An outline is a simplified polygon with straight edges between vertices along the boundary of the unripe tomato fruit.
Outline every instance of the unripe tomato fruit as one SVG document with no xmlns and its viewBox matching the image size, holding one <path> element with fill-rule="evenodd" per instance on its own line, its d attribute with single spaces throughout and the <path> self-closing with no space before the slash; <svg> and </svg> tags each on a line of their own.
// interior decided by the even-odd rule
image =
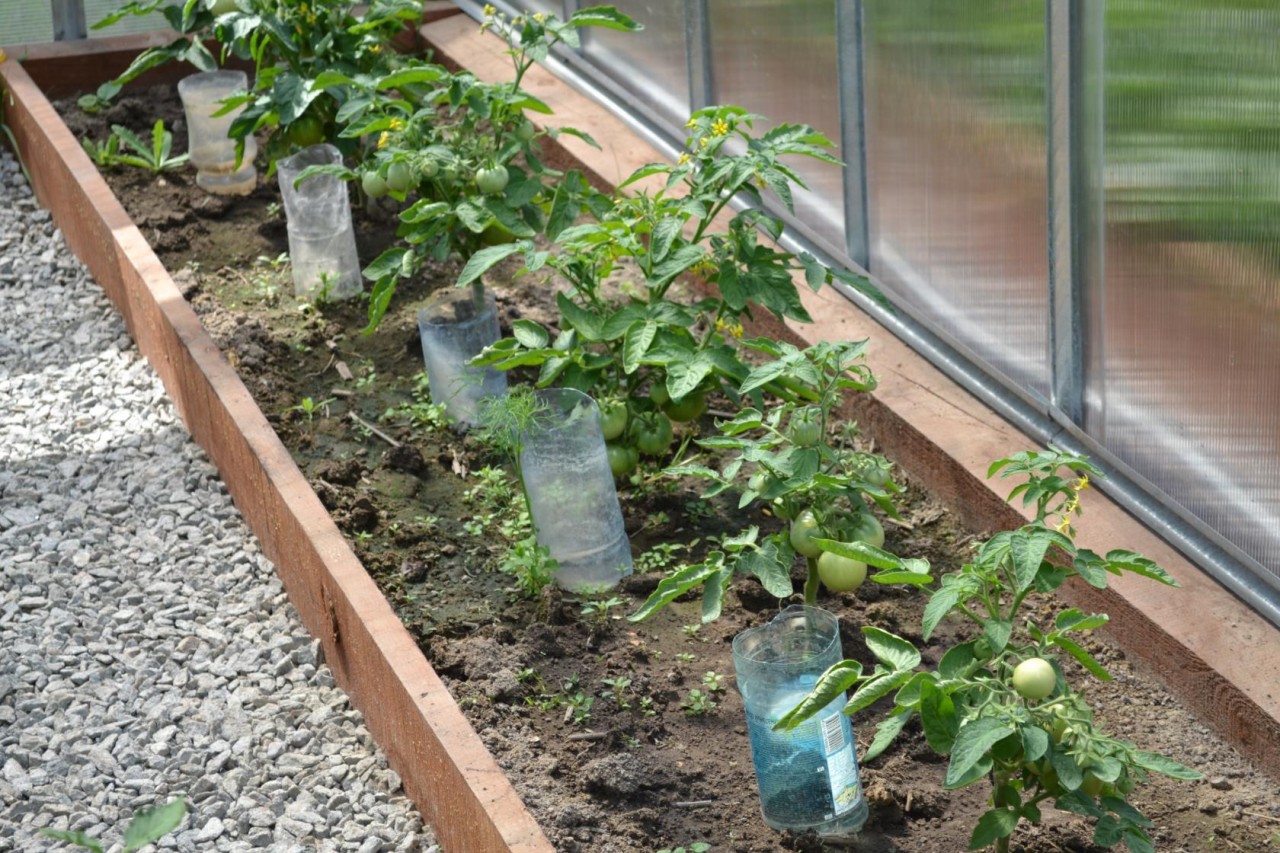
<svg viewBox="0 0 1280 853">
<path fill-rule="evenodd" d="M 803 407 L 792 413 L 787 429 L 787 435 L 794 444 L 801 447 L 810 447 L 818 443 L 821 437 L 821 415 L 814 407 Z"/>
<path fill-rule="evenodd" d="M 846 592 L 856 590 L 864 582 L 867 572 L 866 564 L 857 560 L 828 552 L 822 552 L 818 558 L 817 564 L 819 579 L 832 592 Z"/>
<path fill-rule="evenodd" d="M 424 157 L 419 160 L 418 166 L 420 174 L 427 179 L 434 178 L 439 172 L 439 165 L 437 161 L 429 157 Z"/>
<path fill-rule="evenodd" d="M 811 541 L 815 538 L 821 538 L 822 534 L 816 517 L 811 510 L 805 510 L 798 515 L 791 525 L 789 535 L 789 539 L 793 548 L 798 554 L 810 558 L 816 558 L 824 553 L 821 547 Z"/>
<path fill-rule="evenodd" d="M 638 465 L 639 455 L 635 448 L 622 445 L 608 444 L 607 449 L 608 459 L 613 476 L 620 479 L 632 473 Z"/>
<path fill-rule="evenodd" d="M 286 132 L 290 142 L 300 147 L 307 147 L 325 142 L 324 123 L 319 117 L 309 114 L 305 114 L 289 124 Z"/>
<path fill-rule="evenodd" d="M 640 454 L 648 456 L 660 456 L 668 450 L 673 438 L 673 429 L 670 420 L 663 414 L 656 412 L 650 412 L 636 417 L 635 425 L 636 446 Z"/>
<path fill-rule="evenodd" d="M 657 406 L 661 407 L 667 404 L 670 400 L 670 396 L 666 388 L 665 383 L 656 381 L 651 386 L 649 396 L 651 401 Z"/>
<path fill-rule="evenodd" d="M 885 540 L 885 533 L 883 527 L 877 519 L 869 513 L 863 512 L 856 516 L 851 532 L 854 539 L 877 548 L 883 547 Z"/>
<path fill-rule="evenodd" d="M 670 400 L 662 406 L 663 412 L 674 421 L 683 423 L 695 420 L 705 412 L 707 406 L 705 393 L 693 392 L 684 397 L 678 402 Z"/>
<path fill-rule="evenodd" d="M 407 192 L 413 184 L 413 170 L 407 162 L 397 161 L 391 164 L 387 170 L 386 185 L 389 190 L 399 193 Z"/>
<path fill-rule="evenodd" d="M 1031 700 L 1041 700 L 1050 695 L 1056 687 L 1056 674 L 1051 664 L 1042 658 L 1035 657 L 1023 661 L 1015 668 L 1012 678 L 1014 688 L 1023 698 Z"/>
<path fill-rule="evenodd" d="M 600 405 L 601 415 L 601 427 L 603 435 L 606 441 L 612 441 L 622 435 L 628 423 L 628 410 L 625 402 L 618 400 L 606 400 Z"/>
<path fill-rule="evenodd" d="M 379 198 L 385 196 L 388 188 L 385 180 L 375 171 L 371 171 L 363 174 L 361 183 L 363 190 L 368 197 L 375 198 Z"/>
<path fill-rule="evenodd" d="M 508 169 L 500 164 L 478 169 L 475 174 L 475 181 L 478 189 L 484 194 L 498 194 L 507 186 L 509 179 Z"/>
<path fill-rule="evenodd" d="M 1098 797 L 1102 792 L 1104 783 L 1091 772 L 1085 772 L 1080 790 L 1090 797 Z"/>
<path fill-rule="evenodd" d="M 513 132 L 516 138 L 523 142 L 527 142 L 531 140 L 536 133 L 536 129 L 532 122 L 525 119 L 519 119 L 516 123 Z"/>
</svg>

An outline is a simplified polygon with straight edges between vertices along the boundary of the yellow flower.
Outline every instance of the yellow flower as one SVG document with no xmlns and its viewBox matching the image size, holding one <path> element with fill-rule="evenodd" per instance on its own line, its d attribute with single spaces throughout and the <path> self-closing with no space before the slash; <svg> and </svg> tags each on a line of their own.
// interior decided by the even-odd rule
<svg viewBox="0 0 1280 853">
<path fill-rule="evenodd" d="M 711 130 L 714 135 L 719 136 L 726 135 L 729 131 L 729 124 L 722 119 L 716 119 L 711 126 Z"/>
<path fill-rule="evenodd" d="M 1082 474 L 1073 487 L 1077 492 L 1085 490 L 1090 487 L 1090 482 L 1087 474 Z"/>
<path fill-rule="evenodd" d="M 370 52 L 377 54 L 382 51 L 382 44 L 375 44 L 369 47 Z"/>
<path fill-rule="evenodd" d="M 392 118 L 390 124 L 390 128 L 397 131 L 402 130 L 406 127 L 405 123 L 402 119 L 396 118 Z"/>
<path fill-rule="evenodd" d="M 2 49 L 0 49 L 0 63 L 3 63 L 7 58 L 5 51 Z"/>
<path fill-rule="evenodd" d="M 390 138 L 388 131 L 383 131 L 379 136 L 376 147 L 379 149 L 383 149 L 388 143 Z"/>
<path fill-rule="evenodd" d="M 541 12 L 533 14 L 534 21 L 540 24 L 546 21 L 546 14 Z"/>
<path fill-rule="evenodd" d="M 688 164 L 691 162 L 691 158 L 688 152 L 682 152 L 679 156 L 678 161 L 678 165 L 683 166 Z"/>
<path fill-rule="evenodd" d="M 704 148 L 708 146 L 709 141 L 707 137 L 701 137 L 699 141 L 700 147 Z"/>
<path fill-rule="evenodd" d="M 691 117 L 688 121 L 685 126 L 686 129 L 692 129 L 696 126 L 697 122 L 696 118 Z"/>
<path fill-rule="evenodd" d="M 485 4 L 482 11 L 485 17 L 491 17 L 495 15 L 497 11 L 495 7 L 490 4 Z"/>
<path fill-rule="evenodd" d="M 717 332 L 726 333 L 737 339 L 741 339 L 744 333 L 744 326 L 740 323 L 727 323 L 721 318 L 717 318 L 715 322 L 715 328 Z"/>
</svg>

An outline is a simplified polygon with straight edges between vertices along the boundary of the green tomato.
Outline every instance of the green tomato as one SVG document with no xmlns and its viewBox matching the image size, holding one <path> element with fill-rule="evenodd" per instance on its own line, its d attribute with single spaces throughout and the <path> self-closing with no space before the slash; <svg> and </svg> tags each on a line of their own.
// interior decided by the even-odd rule
<svg viewBox="0 0 1280 853">
<path fill-rule="evenodd" d="M 873 456 L 864 459 L 859 470 L 859 476 L 867 485 L 877 488 L 883 488 L 890 480 L 890 472 L 891 464 L 882 458 Z"/>
<path fill-rule="evenodd" d="M 386 184 L 389 190 L 399 193 L 408 192 L 413 185 L 414 181 L 413 168 L 405 161 L 395 161 L 387 169 Z"/>
<path fill-rule="evenodd" d="M 634 422 L 634 431 L 636 439 L 636 446 L 640 454 L 648 456 L 661 456 L 669 449 L 674 435 L 671 421 L 663 414 L 656 412 L 649 412 L 637 416 Z"/>
<path fill-rule="evenodd" d="M 865 512 L 860 512 L 855 516 L 851 531 L 852 538 L 877 548 L 882 548 L 885 541 L 885 532 L 879 521 L 872 514 Z"/>
<path fill-rule="evenodd" d="M 757 470 L 749 479 L 747 488 L 750 490 L 759 493 L 763 492 L 768 487 L 768 474 L 762 470 Z"/>
<path fill-rule="evenodd" d="M 324 123 L 317 115 L 305 114 L 288 125 L 286 133 L 289 140 L 292 144 L 304 148 L 324 142 L 326 137 Z"/>
<path fill-rule="evenodd" d="M 1100 779 L 1091 772 L 1085 772 L 1080 789 L 1085 794 L 1090 797 L 1096 798 L 1102 793 L 1104 784 Z"/>
<path fill-rule="evenodd" d="M 487 246 L 493 246 L 513 243 L 517 239 L 515 234 L 509 229 L 496 221 L 481 231 L 480 238 L 482 243 Z"/>
<path fill-rule="evenodd" d="M 667 390 L 664 382 L 655 381 L 651 386 L 649 394 L 649 398 L 654 405 L 660 407 L 665 406 L 670 400 L 670 396 Z"/>
<path fill-rule="evenodd" d="M 705 412 L 707 406 L 705 393 L 693 392 L 684 397 L 679 401 L 668 400 L 666 404 L 661 407 L 664 413 L 674 421 L 683 423 L 695 420 Z"/>
<path fill-rule="evenodd" d="M 823 585 L 833 592 L 846 592 L 856 590 L 864 582 L 867 572 L 866 563 L 828 552 L 821 552 L 817 562 L 818 574 Z"/>
<path fill-rule="evenodd" d="M 370 171 L 363 174 L 361 183 L 363 190 L 368 197 L 375 198 L 379 198 L 385 196 L 388 188 L 386 180 L 379 175 L 377 171 Z"/>
<path fill-rule="evenodd" d="M 478 169 L 475 174 L 475 181 L 478 189 L 483 193 L 491 195 L 501 193 L 507 185 L 509 180 L 508 170 L 500 163 L 495 165 Z"/>
<path fill-rule="evenodd" d="M 795 410 L 792 414 L 787 429 L 787 436 L 794 444 L 800 447 L 812 447 L 820 441 L 822 431 L 821 422 L 821 415 L 818 409 L 808 406 Z"/>
<path fill-rule="evenodd" d="M 823 534 L 816 517 L 811 510 L 805 510 L 798 515 L 791 525 L 789 533 L 789 540 L 794 550 L 799 554 L 808 558 L 816 558 L 824 553 L 820 547 L 811 540 L 815 538 L 822 538 Z"/>
<path fill-rule="evenodd" d="M 424 178 L 429 179 L 433 178 L 440 172 L 440 167 L 437 160 L 429 156 L 419 158 L 417 165 L 419 172 Z"/>
<path fill-rule="evenodd" d="M 600 405 L 601 415 L 601 428 L 606 441 L 612 441 L 622 435 L 626 428 L 629 418 L 626 402 L 619 400 L 606 400 Z"/>
<path fill-rule="evenodd" d="M 635 448 L 616 444 L 607 444 L 607 452 L 610 468 L 615 478 L 621 479 L 631 474 L 638 465 L 639 455 Z"/>
<path fill-rule="evenodd" d="M 532 122 L 522 118 L 516 122 L 513 132 L 516 138 L 522 142 L 527 142 L 533 139 L 536 133 L 536 129 Z"/>
<path fill-rule="evenodd" d="M 1039 700 L 1046 698 L 1054 691 L 1056 684 L 1056 674 L 1051 664 L 1042 658 L 1034 657 L 1023 661 L 1015 668 L 1012 679 L 1014 688 L 1024 699 Z"/>
<path fill-rule="evenodd" d="M 1120 776 L 1114 784 L 1115 789 L 1120 796 L 1125 797 L 1132 793 L 1136 785 L 1134 777 L 1125 773 Z"/>
</svg>

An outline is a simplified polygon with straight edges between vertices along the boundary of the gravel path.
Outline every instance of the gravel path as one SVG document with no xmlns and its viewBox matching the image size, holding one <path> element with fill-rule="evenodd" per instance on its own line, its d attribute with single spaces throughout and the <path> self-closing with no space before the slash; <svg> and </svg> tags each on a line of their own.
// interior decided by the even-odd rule
<svg viewBox="0 0 1280 853">
<path fill-rule="evenodd" d="M 34 201 L 12 157 L 0 155 L 0 851 L 72 849 L 36 834 L 41 827 L 85 831 L 119 851 L 122 828 L 136 809 L 182 796 L 191 806 L 186 820 L 158 846 L 185 851 L 301 850 L 414 851 L 437 849 L 413 806 L 398 792 L 400 784 L 322 661 L 215 471 L 179 423 L 161 385 L 132 344 L 120 319 Z"/>
</svg>

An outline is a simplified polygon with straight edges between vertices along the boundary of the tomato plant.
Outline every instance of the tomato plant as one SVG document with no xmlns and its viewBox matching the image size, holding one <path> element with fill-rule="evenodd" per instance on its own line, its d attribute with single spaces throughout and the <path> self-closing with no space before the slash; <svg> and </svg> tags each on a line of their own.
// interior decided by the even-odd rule
<svg viewBox="0 0 1280 853">
<path fill-rule="evenodd" d="M 408 161 L 398 160 L 388 165 L 385 184 L 390 191 L 403 194 L 407 192 L 413 187 L 414 181 L 413 168 Z"/>
<path fill-rule="evenodd" d="M 1002 853 L 1009 850 L 1010 838 L 1023 820 L 1038 824 L 1043 802 L 1095 820 L 1094 842 L 1108 847 L 1123 840 L 1131 851 L 1153 851 L 1149 821 L 1125 798 L 1153 772 L 1187 780 L 1202 778 L 1196 770 L 1106 733 L 1096 723 L 1084 696 L 1063 679 L 1054 663 L 1059 654 L 1072 657 L 1092 676 L 1109 681 L 1111 676 L 1074 636 L 1106 624 L 1108 617 L 1071 608 L 1058 611 L 1051 624 L 1042 624 L 1035 612 L 1020 612 L 1031 592 L 1051 593 L 1073 577 L 1101 590 L 1111 574 L 1133 573 L 1174 587 L 1178 584 L 1154 562 L 1130 551 L 1114 550 L 1102 555 L 1074 545 L 1073 517 L 1080 513 L 1080 493 L 1098 472 L 1084 457 L 1056 449 L 1021 453 L 994 463 L 988 473 L 1028 477 L 1009 496 L 1037 506 L 1036 520 L 1017 529 L 996 534 L 976 550 L 973 562 L 943 576 L 926 605 L 921 635 L 927 642 L 944 619 L 952 615 L 972 622 L 980 634 L 946 649 L 933 670 L 918 671 L 923 656 L 909 641 L 871 625 L 862 629 L 867 645 L 878 664 L 868 673 L 857 660 L 842 661 L 824 674 L 812 693 L 777 723 L 779 728 L 791 728 L 854 687 L 844 713 L 855 714 L 885 696 L 894 696 L 894 708 L 880 724 L 863 761 L 871 761 L 889 747 L 911 719 L 919 717 L 929 747 L 950 758 L 944 784 L 957 789 L 986 779 L 992 783 L 991 808 L 981 816 L 971 835 L 970 850 L 992 845 Z M 846 552 L 835 543 L 818 542 L 835 553 Z"/>
<path fill-rule="evenodd" d="M 822 533 L 815 515 L 811 510 L 804 510 L 791 522 L 789 533 L 789 542 L 796 553 L 802 556 L 815 558 L 824 552 L 813 540 L 821 537 Z"/>
<path fill-rule="evenodd" d="M 361 183 L 364 193 L 371 198 L 379 198 L 385 196 L 388 190 L 388 185 L 386 180 L 375 170 L 366 171 L 362 176 Z"/>
<path fill-rule="evenodd" d="M 606 445 L 606 449 L 611 470 L 615 478 L 620 479 L 630 475 L 637 467 L 639 459 L 639 452 L 633 447 L 611 443 Z"/>
<path fill-rule="evenodd" d="M 787 428 L 787 436 L 796 447 L 811 447 L 819 443 L 822 435 L 822 416 L 820 410 L 812 406 L 804 406 L 794 410 L 791 414 Z"/>
</svg>

